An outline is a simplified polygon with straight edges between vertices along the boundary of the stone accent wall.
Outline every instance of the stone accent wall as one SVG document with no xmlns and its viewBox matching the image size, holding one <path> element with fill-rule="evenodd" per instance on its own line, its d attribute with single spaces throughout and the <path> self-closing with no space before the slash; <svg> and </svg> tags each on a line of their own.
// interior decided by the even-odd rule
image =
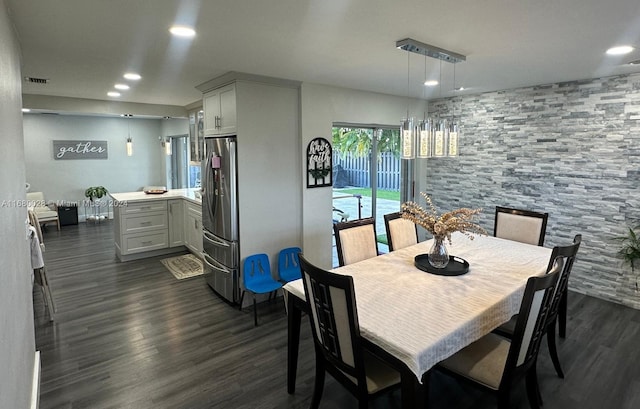
<svg viewBox="0 0 640 409">
<path fill-rule="evenodd" d="M 640 73 L 592 80 L 577 81 L 458 97 L 429 102 L 429 110 L 433 116 L 451 119 L 452 107 L 461 125 L 460 156 L 456 158 L 427 159 L 427 186 L 437 206 L 444 211 L 459 207 L 483 207 L 481 223 L 492 235 L 495 206 L 500 205 L 549 212 L 549 218 L 545 246 L 568 244 L 578 232 L 584 237 L 570 281 L 570 289 L 640 309 L 640 292 L 636 292 L 636 278 L 616 254 L 620 245 L 613 237 L 625 235 L 627 227 L 640 225 Z"/>
</svg>

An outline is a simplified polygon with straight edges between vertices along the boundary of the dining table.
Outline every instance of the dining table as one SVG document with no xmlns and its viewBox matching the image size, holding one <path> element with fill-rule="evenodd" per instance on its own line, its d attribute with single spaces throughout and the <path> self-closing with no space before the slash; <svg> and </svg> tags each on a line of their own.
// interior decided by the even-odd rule
<svg viewBox="0 0 640 409">
<path fill-rule="evenodd" d="M 450 255 L 469 263 L 468 271 L 462 275 L 450 276 L 430 273 L 416 267 L 415 256 L 427 254 L 433 243 L 433 239 L 369 259 L 330 270 L 335 273 L 353 276 L 360 332 L 366 347 L 382 357 L 401 373 L 402 408 L 427 408 L 428 394 L 428 376 L 435 365 L 494 330 L 518 312 L 528 277 L 545 275 L 552 249 L 489 236 L 455 232 L 446 246 Z M 287 389 L 290 394 L 294 393 L 302 312 L 308 311 L 302 279 L 286 283 L 284 290 L 288 316 L 288 350 Z"/>
</svg>

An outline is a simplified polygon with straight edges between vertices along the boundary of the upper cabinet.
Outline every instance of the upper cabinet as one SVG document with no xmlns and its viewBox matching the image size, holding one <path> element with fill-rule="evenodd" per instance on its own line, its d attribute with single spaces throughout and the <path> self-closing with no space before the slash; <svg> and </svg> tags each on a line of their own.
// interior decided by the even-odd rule
<svg viewBox="0 0 640 409">
<path fill-rule="evenodd" d="M 189 113 L 190 129 L 190 160 L 192 165 L 199 165 L 204 155 L 204 114 L 203 109 Z"/>
<path fill-rule="evenodd" d="M 204 135 L 211 135 L 236 134 L 236 95 L 235 84 L 230 84 L 204 94 L 203 98 L 204 118 Z"/>
</svg>

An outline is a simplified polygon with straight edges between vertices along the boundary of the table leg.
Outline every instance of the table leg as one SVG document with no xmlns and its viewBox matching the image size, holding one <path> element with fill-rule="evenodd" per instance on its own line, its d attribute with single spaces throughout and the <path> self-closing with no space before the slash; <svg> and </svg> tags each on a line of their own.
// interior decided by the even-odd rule
<svg viewBox="0 0 640 409">
<path fill-rule="evenodd" d="M 407 369 L 401 372 L 401 389 L 402 409 L 412 409 L 417 408 L 424 409 L 428 408 L 428 392 L 430 372 L 428 372 L 423 375 L 423 383 L 421 384 L 416 377 L 414 373 Z"/>
<path fill-rule="evenodd" d="M 299 306 L 295 299 L 298 298 L 290 293 L 287 299 L 288 325 L 288 344 L 287 355 L 288 359 L 287 374 L 287 390 L 289 394 L 293 394 L 295 391 L 295 387 L 297 367 L 299 347 L 299 343 L 301 320 L 301 311 Z"/>
</svg>

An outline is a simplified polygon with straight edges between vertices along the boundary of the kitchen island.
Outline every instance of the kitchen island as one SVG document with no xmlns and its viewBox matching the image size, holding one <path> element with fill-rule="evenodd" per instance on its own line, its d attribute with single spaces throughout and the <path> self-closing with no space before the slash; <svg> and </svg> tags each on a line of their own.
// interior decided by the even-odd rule
<svg viewBox="0 0 640 409">
<path fill-rule="evenodd" d="M 148 194 L 141 191 L 135 192 L 109 193 L 114 202 L 114 236 L 116 255 L 121 262 L 180 252 L 188 249 L 200 258 L 202 250 L 202 225 L 200 189 L 172 189 L 162 194 Z"/>
</svg>

